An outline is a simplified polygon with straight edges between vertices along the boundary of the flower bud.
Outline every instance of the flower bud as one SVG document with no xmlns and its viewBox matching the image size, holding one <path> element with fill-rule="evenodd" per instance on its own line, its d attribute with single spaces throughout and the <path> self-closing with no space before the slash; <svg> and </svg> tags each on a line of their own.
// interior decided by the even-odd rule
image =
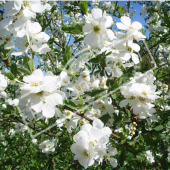
<svg viewBox="0 0 170 170">
<path fill-rule="evenodd" d="M 164 84 L 162 84 L 163 89 L 164 88 L 168 88 L 168 85 Z"/>
</svg>

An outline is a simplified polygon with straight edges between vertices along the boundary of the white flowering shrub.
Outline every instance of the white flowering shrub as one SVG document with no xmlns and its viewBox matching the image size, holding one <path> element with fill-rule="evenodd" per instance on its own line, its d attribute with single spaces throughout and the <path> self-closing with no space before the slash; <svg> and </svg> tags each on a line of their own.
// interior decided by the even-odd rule
<svg viewBox="0 0 170 170">
<path fill-rule="evenodd" d="M 91 170 L 132 169 L 168 169 L 170 165 L 170 93 L 169 89 L 170 37 L 170 1 L 153 1 L 125 2 L 123 7 L 120 2 L 88 1 L 71 1 L 23 0 L 7 1 L 0 1 L 0 123 L 0 169 L 33 169 L 80 170 L 87 169 Z M 137 6 L 141 8 L 140 14 L 145 20 L 145 24 L 134 18 Z"/>
</svg>

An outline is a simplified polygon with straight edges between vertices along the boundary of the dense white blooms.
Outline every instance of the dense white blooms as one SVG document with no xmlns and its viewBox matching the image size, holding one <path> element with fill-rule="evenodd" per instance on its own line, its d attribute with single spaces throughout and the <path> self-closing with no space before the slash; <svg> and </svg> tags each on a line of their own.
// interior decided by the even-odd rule
<svg viewBox="0 0 170 170">
<path fill-rule="evenodd" d="M 58 105 L 63 104 L 63 100 L 65 97 L 64 93 L 58 90 L 61 86 L 61 78 L 58 76 L 53 75 L 51 72 L 47 72 L 44 76 L 42 71 L 38 69 L 34 71 L 33 71 L 32 75 L 26 76 L 22 79 L 25 83 L 21 86 L 21 96 L 19 104 L 20 104 L 21 109 L 25 110 L 28 114 L 29 118 L 33 120 L 34 116 L 33 112 L 38 113 L 42 112 L 42 115 L 47 118 L 52 118 L 55 114 L 55 106 Z"/>
<path fill-rule="evenodd" d="M 155 113 L 154 105 L 151 103 L 154 103 L 155 99 L 159 98 L 160 97 L 156 95 L 160 93 L 158 92 L 156 92 L 156 86 L 152 84 L 155 79 L 155 78 L 152 73 L 153 72 L 148 72 L 144 75 L 141 74 L 143 73 L 136 73 L 136 77 L 131 81 L 134 82 L 130 85 L 122 86 L 121 88 L 121 92 L 122 94 L 126 99 L 120 102 L 120 107 L 125 107 L 128 103 L 132 106 L 133 110 L 133 113 L 139 116 L 140 119 L 144 119 L 148 117 L 153 116 L 154 111 Z"/>
<path fill-rule="evenodd" d="M 114 154 L 110 154 L 110 156 L 109 155 L 107 152 L 107 145 L 109 141 L 109 137 L 111 134 L 112 133 L 110 128 L 106 127 L 104 127 L 104 125 L 99 119 L 95 119 L 93 122 L 93 126 L 89 124 L 86 124 L 81 127 L 81 129 L 73 138 L 75 142 L 71 147 L 71 151 L 75 154 L 74 159 L 79 161 L 80 164 L 85 168 L 94 164 L 95 160 L 99 162 L 99 163 L 103 161 L 103 159 L 107 157 L 107 158 L 113 165 L 113 167 L 116 167 L 116 161 L 111 159 L 110 157 L 116 155 L 117 152 L 115 150 Z M 112 163 L 115 162 L 115 164 Z"/>
</svg>

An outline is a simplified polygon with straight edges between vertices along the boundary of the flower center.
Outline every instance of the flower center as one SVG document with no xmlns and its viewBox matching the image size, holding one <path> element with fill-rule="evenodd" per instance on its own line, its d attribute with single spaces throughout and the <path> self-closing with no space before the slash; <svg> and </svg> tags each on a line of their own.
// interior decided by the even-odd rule
<svg viewBox="0 0 170 170">
<path fill-rule="evenodd" d="M 135 96 L 132 96 L 128 99 L 131 100 L 135 99 Z"/>
<path fill-rule="evenodd" d="M 139 97 L 139 101 L 142 102 L 144 102 L 146 99 L 143 97 Z"/>
<path fill-rule="evenodd" d="M 37 80 L 35 80 L 30 83 L 32 87 L 33 86 L 36 87 L 42 84 L 41 83 L 41 82 Z"/>
<path fill-rule="evenodd" d="M 127 49 L 131 54 L 133 51 L 134 50 L 130 47 L 128 47 Z"/>
<path fill-rule="evenodd" d="M 23 6 L 25 7 L 29 7 L 30 6 L 30 2 L 28 1 L 23 1 Z"/>
<path fill-rule="evenodd" d="M 79 85 L 76 87 L 78 91 L 83 91 L 83 87 L 82 87 Z"/>
<path fill-rule="evenodd" d="M 144 91 L 141 93 L 145 96 L 147 96 L 147 93 Z"/>
<path fill-rule="evenodd" d="M 89 150 L 85 149 L 83 153 L 85 155 L 83 156 L 90 157 L 91 155 L 91 153 L 87 151 Z"/>
<path fill-rule="evenodd" d="M 29 45 L 28 41 L 27 44 L 26 42 L 24 46 L 26 47 L 30 46 Z"/>
<path fill-rule="evenodd" d="M 44 91 L 41 91 L 35 94 L 38 96 L 43 96 L 44 95 Z"/>
<path fill-rule="evenodd" d="M 11 41 L 11 37 L 10 36 L 6 36 L 5 39 L 6 43 L 7 42 Z"/>
<path fill-rule="evenodd" d="M 71 115 L 72 114 L 68 111 L 67 110 L 66 115 L 67 117 Z"/>
<path fill-rule="evenodd" d="M 93 27 L 93 31 L 96 33 L 99 33 L 101 29 L 99 29 L 101 28 L 97 25 Z"/>
</svg>

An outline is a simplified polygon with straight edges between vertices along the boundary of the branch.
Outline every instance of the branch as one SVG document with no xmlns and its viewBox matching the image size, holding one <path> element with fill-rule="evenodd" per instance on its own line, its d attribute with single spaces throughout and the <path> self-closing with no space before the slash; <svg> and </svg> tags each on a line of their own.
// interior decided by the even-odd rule
<svg viewBox="0 0 170 170">
<path fill-rule="evenodd" d="M 94 121 L 83 114 L 79 113 L 78 114 L 76 110 L 69 107 L 65 105 L 63 108 L 64 109 L 70 110 L 71 111 L 75 113 L 83 118 L 87 120 L 91 123 Z M 113 133 L 111 135 L 115 138 L 120 139 L 120 137 L 119 137 Z"/>
</svg>

